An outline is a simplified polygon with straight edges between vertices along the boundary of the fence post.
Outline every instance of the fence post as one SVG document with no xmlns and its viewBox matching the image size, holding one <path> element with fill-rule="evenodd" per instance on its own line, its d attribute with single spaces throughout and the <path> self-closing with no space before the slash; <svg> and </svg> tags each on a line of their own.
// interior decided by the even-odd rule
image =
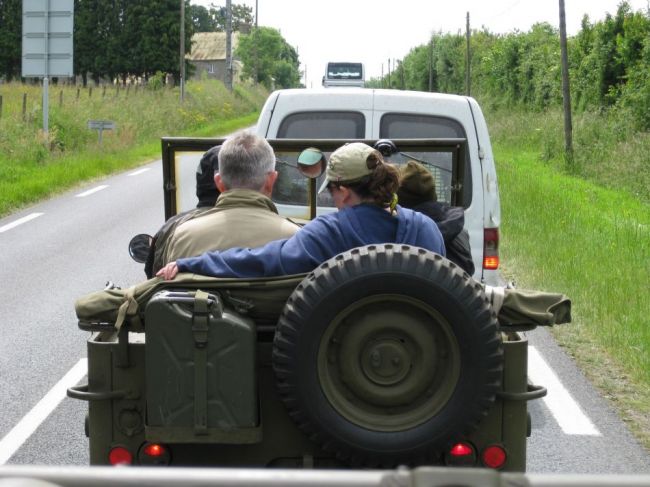
<svg viewBox="0 0 650 487">
<path fill-rule="evenodd" d="M 102 98 L 106 97 L 105 96 L 106 90 L 106 86 L 104 83 L 102 93 Z"/>
<path fill-rule="evenodd" d="M 76 95 L 76 99 L 78 102 L 80 94 L 80 90 L 81 89 L 77 88 Z"/>
<path fill-rule="evenodd" d="M 92 96 L 92 87 L 90 87 L 88 88 L 89 92 L 89 98 L 93 97 Z"/>
<path fill-rule="evenodd" d="M 59 108 L 61 108 L 63 104 L 63 90 L 60 90 L 59 97 Z"/>
<path fill-rule="evenodd" d="M 27 98 L 27 94 L 25 93 L 23 93 L 22 106 L 22 116 L 23 120 L 26 120 L 26 114 Z"/>
<path fill-rule="evenodd" d="M 3 100 L 2 95 L 0 95 L 0 119 L 2 116 L 2 108 Z"/>
</svg>

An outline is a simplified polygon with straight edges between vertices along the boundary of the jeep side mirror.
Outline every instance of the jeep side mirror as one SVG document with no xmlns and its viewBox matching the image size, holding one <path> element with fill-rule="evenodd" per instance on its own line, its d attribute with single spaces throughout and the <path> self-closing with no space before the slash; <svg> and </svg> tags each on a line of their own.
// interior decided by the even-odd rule
<svg viewBox="0 0 650 487">
<path fill-rule="evenodd" d="M 327 163 L 324 155 L 320 149 L 309 147 L 301 152 L 298 157 L 297 163 L 299 171 L 306 177 L 313 179 L 318 178 L 325 170 Z"/>
<path fill-rule="evenodd" d="M 139 263 L 144 263 L 146 260 L 150 250 L 152 243 L 153 238 L 147 234 L 136 234 L 130 241 L 128 246 L 130 257 L 131 255 L 132 259 Z"/>
</svg>

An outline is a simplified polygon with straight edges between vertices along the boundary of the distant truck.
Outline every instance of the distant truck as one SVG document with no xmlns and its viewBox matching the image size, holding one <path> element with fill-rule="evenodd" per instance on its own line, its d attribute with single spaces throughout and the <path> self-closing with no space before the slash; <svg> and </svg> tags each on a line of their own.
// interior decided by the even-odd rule
<svg viewBox="0 0 650 487">
<path fill-rule="evenodd" d="M 363 88 L 365 84 L 365 75 L 364 66 L 362 63 L 354 62 L 328 62 L 322 81 L 323 87 L 359 87 Z"/>
</svg>

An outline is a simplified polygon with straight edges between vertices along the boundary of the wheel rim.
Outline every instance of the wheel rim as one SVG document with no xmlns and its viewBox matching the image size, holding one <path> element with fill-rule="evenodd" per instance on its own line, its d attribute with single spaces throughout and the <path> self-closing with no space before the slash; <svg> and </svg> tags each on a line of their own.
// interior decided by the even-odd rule
<svg viewBox="0 0 650 487">
<path fill-rule="evenodd" d="M 318 350 L 318 374 L 322 389 L 329 402 L 338 413 L 352 423 L 371 430 L 389 432 L 409 429 L 425 422 L 436 415 L 449 400 L 457 384 L 460 372 L 460 355 L 458 343 L 449 322 L 432 307 L 421 301 L 403 295 L 385 294 L 361 299 L 338 313 L 325 331 Z"/>
</svg>

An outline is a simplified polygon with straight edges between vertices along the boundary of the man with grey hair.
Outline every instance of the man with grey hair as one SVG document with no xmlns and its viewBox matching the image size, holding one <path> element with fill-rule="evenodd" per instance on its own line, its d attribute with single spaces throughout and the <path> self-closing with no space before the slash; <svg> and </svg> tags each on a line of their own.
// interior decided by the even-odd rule
<svg viewBox="0 0 650 487">
<path fill-rule="evenodd" d="M 256 247 L 277 239 L 288 238 L 298 230 L 298 226 L 279 215 L 274 204 L 270 199 L 278 174 L 275 170 L 275 155 L 272 148 L 265 139 L 250 132 L 241 132 L 229 138 L 223 144 L 219 153 L 219 167 L 214 176 L 216 188 L 221 192 L 214 207 L 179 225 L 169 239 L 164 250 L 165 263 L 184 257 L 196 256 L 208 251 L 223 250 L 233 247 Z"/>
</svg>

